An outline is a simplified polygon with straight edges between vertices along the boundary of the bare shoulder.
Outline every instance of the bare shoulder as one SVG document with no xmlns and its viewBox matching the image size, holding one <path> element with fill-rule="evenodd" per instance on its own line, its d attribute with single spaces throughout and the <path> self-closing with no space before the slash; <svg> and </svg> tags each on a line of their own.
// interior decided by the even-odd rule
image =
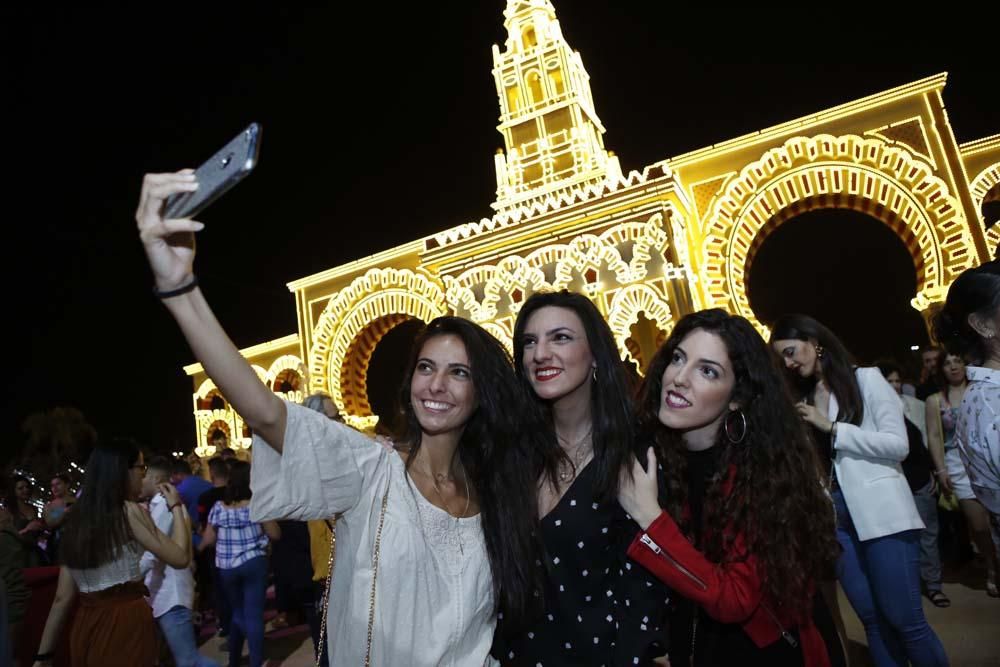
<svg viewBox="0 0 1000 667">
<path fill-rule="evenodd" d="M 125 501 L 125 505 L 126 515 L 129 521 L 134 526 L 137 522 L 141 525 L 147 525 L 149 518 L 148 513 L 137 503 L 133 501 Z"/>
</svg>

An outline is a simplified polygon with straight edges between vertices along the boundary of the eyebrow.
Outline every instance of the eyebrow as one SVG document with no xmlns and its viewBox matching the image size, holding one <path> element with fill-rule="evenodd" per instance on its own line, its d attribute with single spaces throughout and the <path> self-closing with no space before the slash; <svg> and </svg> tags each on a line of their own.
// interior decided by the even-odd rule
<svg viewBox="0 0 1000 667">
<path fill-rule="evenodd" d="M 706 363 L 717 367 L 721 370 L 725 371 L 724 365 L 716 361 L 706 358 L 702 358 L 697 361 L 700 363 Z M 680 351 L 685 357 L 689 356 L 687 352 L 679 345 L 675 347 L 675 351 Z"/>
<path fill-rule="evenodd" d="M 576 334 L 576 331 L 570 327 L 566 326 L 560 326 L 546 331 L 544 335 L 549 336 L 562 331 L 566 331 L 571 333 Z"/>
<path fill-rule="evenodd" d="M 461 368 L 466 370 L 470 370 L 470 366 L 468 364 L 460 363 L 449 363 L 446 368 Z M 436 367 L 438 364 L 433 360 L 429 358 L 423 357 L 417 359 L 417 364 L 424 362 Z"/>
</svg>

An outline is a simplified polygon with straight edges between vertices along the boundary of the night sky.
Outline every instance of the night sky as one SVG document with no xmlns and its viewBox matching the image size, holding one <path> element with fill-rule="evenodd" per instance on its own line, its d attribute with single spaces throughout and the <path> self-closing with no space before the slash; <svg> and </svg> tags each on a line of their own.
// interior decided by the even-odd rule
<svg viewBox="0 0 1000 667">
<path fill-rule="evenodd" d="M 262 9 L 242 3 L 227 10 L 158 5 L 143 15 L 115 10 L 14 9 L 4 22 L 16 35 L 7 70 L 4 157 L 17 176 L 7 182 L 5 301 L 7 376 L 3 406 L 4 454 L 12 454 L 23 439 L 19 425 L 30 412 L 65 404 L 79 407 L 102 436 L 126 435 L 164 451 L 194 447 L 190 381 L 180 368 L 193 360 L 176 327 L 155 298 L 132 220 L 142 173 L 196 166 L 252 120 L 264 125 L 260 166 L 249 179 L 201 215 L 197 269 L 205 294 L 237 345 L 242 347 L 296 332 L 294 301 L 284 283 L 442 229 L 490 215 L 495 192 L 493 153 L 501 145 L 490 46 L 504 41 L 500 0 L 338 4 L 316 9 Z M 975 24 L 958 32 L 939 17 L 919 32 L 872 18 L 785 15 L 786 26 L 760 14 L 714 27 L 723 10 L 708 2 L 683 19 L 678 5 L 658 2 L 555 0 L 565 36 L 584 58 L 608 146 L 629 170 L 943 71 L 950 72 L 944 98 L 959 142 L 1000 132 L 995 35 L 973 35 L 976 26 L 997 25 L 984 15 L 956 17 Z M 850 215 L 789 223 L 763 246 L 750 281 L 752 301 L 768 313 L 794 307 L 796 300 L 818 294 L 826 310 L 813 313 L 833 323 L 861 357 L 896 354 L 922 342 L 919 317 L 907 304 L 915 285 L 905 252 L 879 224 Z M 945 43 L 925 42 L 931 29 L 949 35 Z M 843 266 L 873 266 L 860 278 Z"/>
</svg>

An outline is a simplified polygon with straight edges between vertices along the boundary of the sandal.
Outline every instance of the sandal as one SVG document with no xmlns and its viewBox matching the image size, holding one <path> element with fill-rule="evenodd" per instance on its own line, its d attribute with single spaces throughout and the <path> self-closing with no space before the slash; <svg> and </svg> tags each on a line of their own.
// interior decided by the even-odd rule
<svg viewBox="0 0 1000 667">
<path fill-rule="evenodd" d="M 925 595 L 931 603 L 940 608 L 950 607 L 951 602 L 947 595 L 940 590 L 930 590 L 925 592 Z"/>
</svg>

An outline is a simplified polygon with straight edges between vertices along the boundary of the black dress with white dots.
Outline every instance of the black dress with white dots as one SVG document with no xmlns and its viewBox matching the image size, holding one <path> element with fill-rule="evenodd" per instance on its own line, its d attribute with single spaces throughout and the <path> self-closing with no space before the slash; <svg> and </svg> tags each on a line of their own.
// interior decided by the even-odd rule
<svg viewBox="0 0 1000 667">
<path fill-rule="evenodd" d="M 664 585 L 638 565 L 628 561 L 624 553 L 639 528 L 616 503 L 599 503 L 593 499 L 596 466 L 586 465 L 556 506 L 541 522 L 542 541 L 546 552 L 542 564 L 547 572 L 543 614 L 514 637 L 504 637 L 504 618 L 499 619 L 494 654 L 505 665 L 536 667 L 622 665 L 649 665 L 657 655 L 663 655 L 663 626 L 669 596 Z"/>
</svg>

